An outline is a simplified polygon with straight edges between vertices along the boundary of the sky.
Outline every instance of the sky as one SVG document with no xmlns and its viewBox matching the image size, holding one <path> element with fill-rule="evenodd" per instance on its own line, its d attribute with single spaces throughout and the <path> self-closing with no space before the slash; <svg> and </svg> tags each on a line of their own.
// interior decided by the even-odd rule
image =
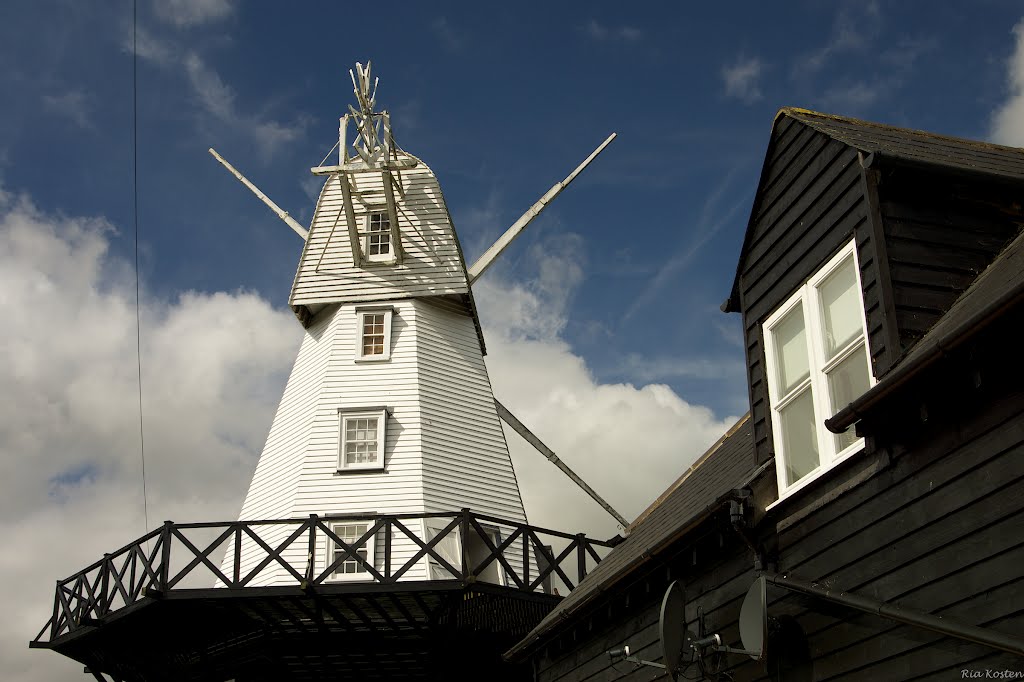
<svg viewBox="0 0 1024 682">
<path fill-rule="evenodd" d="M 357 61 L 373 60 L 380 106 L 391 111 L 397 142 L 435 170 L 469 263 L 529 206 L 613 131 L 620 136 L 549 208 L 474 287 L 488 345 L 487 362 L 495 395 L 624 515 L 632 519 L 747 409 L 739 317 L 718 310 L 729 292 L 774 115 L 784 105 L 1024 147 L 1024 11 L 1016 2 L 648 3 L 591 2 L 584 4 L 400 3 L 381 7 L 223 0 L 139 1 L 135 38 L 137 148 L 133 148 L 133 28 L 131 3 L 12 0 L 0 12 L 0 278 L 0 576 L 0 653 L 6 680 L 81 680 L 81 665 L 25 646 L 48 618 L 54 583 L 163 522 L 235 519 L 303 332 L 286 304 L 302 241 L 205 153 L 212 145 L 301 223 L 308 223 L 320 184 L 309 174 L 337 140 L 337 120 L 353 97 L 347 71 Z M 508 440 L 531 522 L 608 537 L 616 524 L 512 433 Z M 140 357 L 148 506 L 143 507 L 138 385 Z M 137 336 L 133 191 L 138 186 L 139 331 Z"/>
</svg>

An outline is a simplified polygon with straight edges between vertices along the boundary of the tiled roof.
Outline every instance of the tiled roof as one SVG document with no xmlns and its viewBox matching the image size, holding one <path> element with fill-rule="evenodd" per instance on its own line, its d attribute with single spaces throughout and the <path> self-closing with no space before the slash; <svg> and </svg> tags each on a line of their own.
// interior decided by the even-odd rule
<svg viewBox="0 0 1024 682">
<path fill-rule="evenodd" d="M 1024 179 L 1024 149 L 942 135 L 790 107 L 780 109 L 777 118 L 788 116 L 856 149 L 885 158 L 1015 179 Z"/>
</svg>

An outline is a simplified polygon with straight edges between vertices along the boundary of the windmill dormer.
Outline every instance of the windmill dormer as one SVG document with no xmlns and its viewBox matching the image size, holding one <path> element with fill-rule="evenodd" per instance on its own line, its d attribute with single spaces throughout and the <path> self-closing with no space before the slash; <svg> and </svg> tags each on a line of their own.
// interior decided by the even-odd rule
<svg viewBox="0 0 1024 682">
<path fill-rule="evenodd" d="M 305 326 L 326 306 L 331 304 L 441 296 L 455 297 L 476 319 L 464 259 L 438 182 L 430 167 L 395 145 L 388 112 L 374 112 L 376 83 L 371 91 L 370 70 L 358 66 L 353 78 L 358 109 L 354 107 L 340 120 L 338 165 L 315 167 L 312 173 L 326 177 L 316 208 L 288 302 Z"/>
</svg>

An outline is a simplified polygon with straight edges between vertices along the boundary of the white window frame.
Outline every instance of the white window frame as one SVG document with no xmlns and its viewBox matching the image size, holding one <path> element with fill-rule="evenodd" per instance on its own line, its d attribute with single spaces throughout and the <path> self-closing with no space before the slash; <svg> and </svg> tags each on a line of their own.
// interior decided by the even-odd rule
<svg viewBox="0 0 1024 682">
<path fill-rule="evenodd" d="M 461 569 L 463 554 L 467 549 L 461 526 L 456 526 L 435 546 L 435 550 L 457 569 Z M 428 554 L 425 558 L 427 580 L 450 580 L 455 578 L 436 559 Z M 427 543 L 438 535 L 452 520 L 446 517 L 424 520 L 424 538 Z M 507 587 L 509 580 L 503 566 L 496 558 L 484 571 L 489 571 L 493 566 L 497 582 L 483 581 Z M 501 545 L 503 538 L 501 527 L 485 524 L 480 524 L 483 531 L 488 535 L 488 539 L 497 547 Z M 472 570 L 476 565 L 466 565 L 468 570 Z M 467 557 L 467 564 L 473 563 L 473 560 Z M 475 529 L 471 527 L 469 532 L 476 533 Z M 484 576 L 477 576 L 478 581 Z"/>
<path fill-rule="evenodd" d="M 359 471 L 384 471 L 385 444 L 387 409 L 383 407 L 375 407 L 373 408 L 339 408 L 339 446 L 338 473 L 343 473 Z M 377 461 L 362 463 L 347 463 L 345 448 L 350 420 L 377 418 Z"/>
<path fill-rule="evenodd" d="M 861 437 L 841 450 L 836 451 L 835 435 L 823 423 L 846 405 L 830 406 L 827 374 L 863 346 L 868 376 L 868 387 L 874 386 L 876 382 L 871 365 L 858 255 L 855 240 L 851 240 L 805 283 L 781 306 L 767 318 L 763 325 L 767 384 L 776 461 L 776 471 L 780 501 L 808 485 L 838 464 L 862 450 L 865 441 Z M 827 362 L 824 341 L 824 326 L 821 316 L 819 286 L 851 256 L 853 260 L 861 326 L 860 334 Z M 819 466 L 791 484 L 786 482 L 786 459 L 780 411 L 802 393 L 809 383 L 812 396 L 815 432 L 818 448 Z M 775 341 L 772 329 L 798 306 L 802 307 L 808 355 L 809 377 L 795 387 L 780 401 L 774 394 L 780 369 L 776 365 Z"/>
<path fill-rule="evenodd" d="M 356 321 L 355 362 L 380 362 L 389 361 L 391 357 L 391 343 L 393 308 L 389 306 L 376 306 L 370 307 L 360 306 L 355 308 Z M 370 315 L 380 315 L 384 315 L 384 335 L 383 352 L 379 354 L 364 354 L 365 318 Z"/>
<path fill-rule="evenodd" d="M 371 582 L 375 580 L 374 576 L 368 571 L 364 569 L 351 573 L 345 573 L 337 571 L 345 564 L 342 564 L 325 579 L 334 582 Z M 375 521 L 367 519 L 343 519 L 345 520 L 329 521 L 327 523 L 333 533 L 345 539 L 344 535 L 338 532 L 338 528 L 347 526 L 366 525 L 366 533 L 374 526 Z M 375 559 L 375 548 L 376 532 L 367 539 L 364 546 L 366 553 L 366 562 L 376 568 Z M 325 569 L 333 564 L 335 560 L 335 551 L 339 549 L 336 542 L 327 535 L 327 548 Z M 358 540 L 363 534 L 359 534 L 353 540 Z M 352 561 L 350 558 L 345 561 Z"/>
<path fill-rule="evenodd" d="M 394 246 L 394 227 L 391 223 L 390 214 L 386 207 L 380 208 L 373 207 L 365 216 L 363 222 L 363 233 L 360 242 L 364 258 L 367 262 L 388 264 L 396 262 L 396 255 Z M 370 254 L 370 241 L 371 235 L 384 234 L 383 232 L 371 232 L 372 219 L 375 215 L 379 215 L 388 221 L 387 239 L 388 253 L 384 254 Z"/>
</svg>

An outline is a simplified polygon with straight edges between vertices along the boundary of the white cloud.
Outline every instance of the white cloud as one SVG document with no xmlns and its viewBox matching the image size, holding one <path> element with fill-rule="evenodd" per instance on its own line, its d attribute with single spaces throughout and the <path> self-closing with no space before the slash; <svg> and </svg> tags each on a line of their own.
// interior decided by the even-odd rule
<svg viewBox="0 0 1024 682">
<path fill-rule="evenodd" d="M 616 26 L 609 26 L 601 23 L 594 19 L 590 19 L 582 28 L 585 34 L 596 41 L 612 41 L 635 42 L 639 40 L 643 37 L 642 31 L 638 28 L 626 25 Z"/>
<path fill-rule="evenodd" d="M 723 67 L 721 72 L 724 83 L 726 95 L 740 100 L 748 104 L 752 103 L 762 98 L 759 81 L 763 68 L 763 64 L 759 58 L 754 57 L 748 59 L 740 58 L 733 65 Z"/>
<path fill-rule="evenodd" d="M 230 0 L 161 0 L 153 5 L 156 14 L 159 18 L 180 28 L 210 23 L 224 19 L 234 11 L 234 2 Z"/>
<path fill-rule="evenodd" d="M 4 660 L 6 680 L 82 680 L 81 665 L 51 652 L 28 650 L 27 643 L 48 618 L 54 583 L 143 533 L 135 337 L 134 284 L 126 264 L 107 253 L 113 228 L 103 220 L 47 215 L 26 199 L 0 194 L 0 317 L 6 321 L 0 340 L 0 386 L 0 530 L 9 548 L 0 554 L 0 598 L 8 615 L 0 624 L 0 659 Z M 187 294 L 170 301 L 143 296 L 142 350 L 149 522 L 234 519 L 296 351 L 301 330 L 290 313 L 274 310 L 254 293 Z"/>
<path fill-rule="evenodd" d="M 1007 64 L 1009 97 L 995 112 L 992 120 L 991 137 L 994 142 L 1011 146 L 1024 147 L 1024 18 L 1012 30 L 1015 37 L 1015 46 L 1014 51 Z"/>
<path fill-rule="evenodd" d="M 718 419 L 708 408 L 689 403 L 664 384 L 602 384 L 595 379 L 585 361 L 560 337 L 571 308 L 572 292 L 582 281 L 582 269 L 573 256 L 579 249 L 551 253 L 551 243 L 532 248 L 531 261 L 538 263 L 534 276 L 524 282 L 501 281 L 491 271 L 473 286 L 488 345 L 487 363 L 495 396 L 615 508 L 630 520 L 636 516 L 710 444 L 730 426 L 735 418 Z M 548 527 L 606 538 L 618 532 L 614 521 L 561 473 L 514 432 L 505 430 L 530 521 Z"/>
<path fill-rule="evenodd" d="M 85 91 L 78 89 L 70 89 L 57 94 L 43 95 L 42 99 L 44 109 L 49 112 L 68 119 L 81 129 L 89 130 L 94 127 L 90 114 L 92 108 L 91 99 Z"/>
</svg>

